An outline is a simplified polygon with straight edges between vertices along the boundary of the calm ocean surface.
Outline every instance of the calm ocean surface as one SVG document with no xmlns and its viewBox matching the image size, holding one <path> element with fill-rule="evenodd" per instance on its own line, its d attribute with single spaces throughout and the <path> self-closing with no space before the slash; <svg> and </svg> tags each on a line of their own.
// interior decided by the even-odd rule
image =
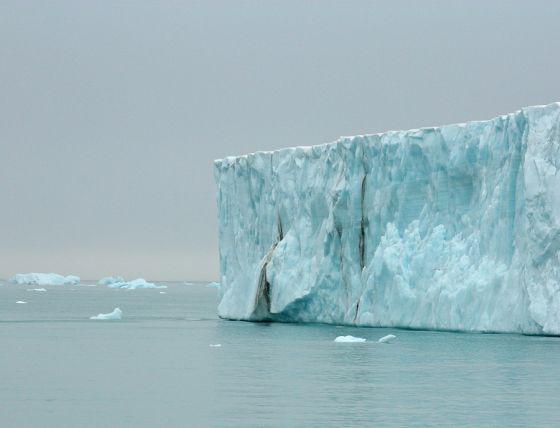
<svg viewBox="0 0 560 428">
<path fill-rule="evenodd" d="M 67 286 L 47 287 L 47 292 L 26 291 L 33 287 L 2 284 L 0 288 L 0 427 L 270 427 L 365 426 L 560 426 L 560 338 L 488 334 L 467 334 L 328 326 L 324 325 L 260 324 L 219 320 L 216 315 L 217 291 L 202 284 L 190 285 L 169 282 L 166 290 L 117 290 L 104 287 Z M 89 317 L 119 306 L 125 315 L 121 321 L 91 321 Z M 366 343 L 333 343 L 334 337 L 348 334 L 369 339 Z M 390 333 L 398 337 L 392 344 L 376 344 L 377 339 Z"/>
</svg>

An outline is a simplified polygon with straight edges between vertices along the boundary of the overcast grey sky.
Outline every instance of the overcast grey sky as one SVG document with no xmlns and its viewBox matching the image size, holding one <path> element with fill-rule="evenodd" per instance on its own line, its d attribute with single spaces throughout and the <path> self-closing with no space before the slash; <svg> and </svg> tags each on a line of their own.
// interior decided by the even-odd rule
<svg viewBox="0 0 560 428">
<path fill-rule="evenodd" d="M 52 271 L 92 278 L 111 274 L 158 279 L 212 279 L 218 277 L 217 227 L 212 159 L 264 149 L 324 143 L 341 136 L 489 118 L 524 106 L 560 101 L 560 2 L 554 1 L 279 1 L 275 2 L 253 1 L 1 1 L 0 9 L 0 278 L 27 271 Z"/>
</svg>

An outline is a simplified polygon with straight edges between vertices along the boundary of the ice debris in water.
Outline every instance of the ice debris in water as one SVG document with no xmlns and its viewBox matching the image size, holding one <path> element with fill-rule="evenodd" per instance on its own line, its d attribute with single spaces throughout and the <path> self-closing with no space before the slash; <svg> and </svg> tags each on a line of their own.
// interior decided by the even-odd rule
<svg viewBox="0 0 560 428">
<path fill-rule="evenodd" d="M 218 186 L 221 286 L 218 312 L 221 318 L 299 322 L 318 322 L 349 325 L 560 335 L 560 102 L 544 106 L 529 107 L 491 120 L 343 138 L 333 143 L 310 147 L 296 147 L 216 160 L 214 172 Z"/>
<path fill-rule="evenodd" d="M 125 282 L 125 279 L 123 277 L 119 276 L 108 276 L 110 277 L 105 277 L 99 280 L 98 283 L 100 285 L 108 285 L 116 283 L 120 283 Z"/>
<path fill-rule="evenodd" d="M 339 336 L 335 338 L 334 342 L 343 343 L 359 343 L 366 342 L 366 338 L 362 338 L 356 337 L 349 335 L 345 336 Z"/>
<path fill-rule="evenodd" d="M 219 344 L 211 344 L 208 346 L 213 347 L 220 347 L 223 345 Z"/>
<path fill-rule="evenodd" d="M 159 294 L 166 294 L 166 292 L 162 291 L 160 291 Z"/>
<path fill-rule="evenodd" d="M 27 289 L 27 291 L 34 291 L 40 292 L 44 292 L 48 291 L 44 288 L 35 288 L 31 289 Z"/>
<path fill-rule="evenodd" d="M 120 308 L 116 308 L 110 313 L 105 313 L 107 314 L 100 313 L 96 316 L 89 317 L 91 318 L 89 319 L 96 320 L 118 320 L 122 319 L 122 311 Z"/>
<path fill-rule="evenodd" d="M 157 285 L 153 283 L 147 282 L 144 278 L 140 278 L 130 281 L 123 281 L 106 284 L 109 288 L 117 288 L 133 290 L 136 289 L 164 289 L 168 287 L 164 285 Z"/>
<path fill-rule="evenodd" d="M 214 288 L 219 289 L 220 287 L 220 283 L 216 282 L 211 282 L 207 284 L 206 287 L 210 288 Z"/>
<path fill-rule="evenodd" d="M 27 304 L 27 302 L 25 301 L 18 301 L 20 300 L 16 301 L 16 304 Z"/>
<path fill-rule="evenodd" d="M 22 284 L 31 285 L 75 285 L 80 283 L 80 277 L 72 275 L 65 276 L 54 273 L 28 273 L 26 274 L 17 274 L 11 277 L 9 281 L 15 284 L 24 285 Z"/>
<path fill-rule="evenodd" d="M 391 334 L 390 334 L 383 337 L 378 340 L 379 343 L 387 343 L 391 341 L 396 338 L 396 336 Z"/>
</svg>

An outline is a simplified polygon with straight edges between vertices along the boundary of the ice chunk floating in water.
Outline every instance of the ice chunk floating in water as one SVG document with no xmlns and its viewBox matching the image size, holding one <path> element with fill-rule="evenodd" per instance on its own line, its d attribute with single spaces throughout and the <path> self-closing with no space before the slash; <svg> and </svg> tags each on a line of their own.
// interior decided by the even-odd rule
<svg viewBox="0 0 560 428">
<path fill-rule="evenodd" d="M 64 276 L 54 273 L 29 273 L 27 274 L 17 274 L 12 277 L 9 281 L 16 284 L 23 285 L 21 284 L 34 285 L 74 285 L 80 283 L 80 277 L 72 275 Z"/>
<path fill-rule="evenodd" d="M 135 289 L 164 289 L 168 287 L 164 285 L 157 285 L 153 283 L 147 282 L 144 278 L 139 278 L 132 281 L 126 281 L 112 282 L 105 285 L 111 288 L 118 288 L 134 290 Z"/>
<path fill-rule="evenodd" d="M 531 107 L 495 119 L 440 127 L 343 138 L 334 143 L 309 147 L 296 147 L 215 161 L 215 176 L 218 186 L 219 235 L 221 280 L 219 316 L 230 319 L 317 322 L 354 325 L 473 331 L 522 332 L 530 334 L 560 334 L 560 110 L 560 104 Z"/>
<path fill-rule="evenodd" d="M 366 338 L 362 338 L 356 337 L 349 335 L 345 336 L 339 336 L 335 338 L 334 342 L 343 343 L 359 343 L 366 342 Z"/>
<path fill-rule="evenodd" d="M 25 301 L 16 301 L 16 304 L 27 304 L 27 302 Z"/>
<path fill-rule="evenodd" d="M 391 334 L 390 334 L 383 337 L 378 340 L 379 343 L 388 343 L 394 339 L 396 338 L 396 336 Z"/>
<path fill-rule="evenodd" d="M 116 308 L 110 313 L 105 314 L 101 313 L 96 316 L 89 317 L 91 318 L 89 319 L 96 320 L 118 320 L 122 319 L 122 311 L 120 308 Z"/>
</svg>

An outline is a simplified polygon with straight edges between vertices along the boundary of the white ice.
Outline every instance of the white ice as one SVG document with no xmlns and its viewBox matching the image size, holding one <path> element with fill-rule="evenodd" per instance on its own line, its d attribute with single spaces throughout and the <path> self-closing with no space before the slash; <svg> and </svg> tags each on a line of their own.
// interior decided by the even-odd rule
<svg viewBox="0 0 560 428">
<path fill-rule="evenodd" d="M 343 343 L 359 343 L 366 342 L 366 338 L 362 338 L 356 337 L 349 335 L 345 336 L 339 336 L 335 338 L 334 342 Z"/>
<path fill-rule="evenodd" d="M 219 344 L 211 344 L 208 346 L 213 347 L 220 347 L 223 345 Z"/>
<path fill-rule="evenodd" d="M 96 316 L 89 317 L 91 318 L 89 319 L 96 320 L 121 320 L 122 318 L 123 313 L 121 309 L 120 308 L 116 308 L 110 313 L 105 313 L 107 314 L 100 313 Z"/>
<path fill-rule="evenodd" d="M 378 343 L 387 343 L 391 341 L 396 338 L 396 336 L 391 334 L 390 334 L 383 337 L 378 340 Z"/>
<path fill-rule="evenodd" d="M 72 285 L 79 284 L 80 278 L 77 276 L 72 275 L 64 276 L 54 273 L 28 273 L 26 274 L 17 274 L 11 277 L 9 281 L 15 284 L 24 285 L 22 284 L 31 285 Z"/>
<path fill-rule="evenodd" d="M 16 304 L 27 304 L 27 302 L 25 301 L 16 301 Z"/>
<path fill-rule="evenodd" d="M 317 322 L 348 325 L 560 335 L 560 103 L 528 108 L 490 120 L 380 134 L 341 138 L 333 143 L 309 147 L 296 147 L 215 161 L 215 176 L 218 187 L 220 265 L 219 316 L 230 319 Z"/>
<path fill-rule="evenodd" d="M 152 283 L 148 282 L 142 278 L 137 279 L 132 281 L 127 281 L 115 282 L 107 284 L 106 285 L 111 288 L 117 288 L 133 290 L 138 289 L 164 289 L 168 287 L 164 285 L 159 285 Z"/>
</svg>

